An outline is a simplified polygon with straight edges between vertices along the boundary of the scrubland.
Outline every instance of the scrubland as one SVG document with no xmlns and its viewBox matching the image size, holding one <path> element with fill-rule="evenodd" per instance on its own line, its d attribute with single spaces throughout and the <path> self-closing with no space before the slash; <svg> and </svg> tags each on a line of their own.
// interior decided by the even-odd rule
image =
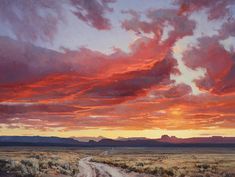
<svg viewBox="0 0 235 177">
<path fill-rule="evenodd" d="M 26 148 L 18 147 L 17 148 L 11 147 L 0 147 L 0 177 L 73 177 L 79 175 L 79 160 L 86 157 L 91 157 L 91 161 L 108 164 L 108 165 L 122 169 L 128 174 L 132 172 L 142 173 L 144 177 L 154 176 L 159 177 L 235 177 L 235 149 L 231 148 L 223 149 L 222 148 L 214 149 L 196 148 L 198 149 L 174 148 L 113 148 L 85 148 L 81 149 L 77 148 L 70 148 L 42 147 L 44 148 L 36 147 L 30 147 Z"/>
<path fill-rule="evenodd" d="M 143 173 L 150 174 L 154 176 L 165 177 L 223 177 L 235 177 L 235 155 L 234 150 L 218 149 L 214 152 L 207 149 L 207 151 L 200 150 L 199 153 L 197 150 L 193 151 L 186 149 L 184 153 L 184 149 L 175 151 L 173 150 L 162 152 L 158 150 L 156 152 L 154 149 L 145 151 L 147 150 L 141 149 L 143 150 L 127 150 L 117 151 L 113 150 L 113 152 L 106 155 L 98 156 L 93 157 L 93 161 L 107 164 L 113 166 L 119 167 L 127 170 L 128 171 L 134 171 L 139 173 Z"/>
<path fill-rule="evenodd" d="M 74 149 L 58 148 L 40 148 L 36 147 L 24 148 L 17 147 L 16 149 L 11 147 L 12 148 L 0 148 L 0 170 L 2 175 L 0 175 L 5 177 L 6 175 L 11 176 L 33 177 L 42 176 L 48 177 L 51 176 L 75 176 L 79 172 L 78 167 L 78 163 L 79 159 L 85 156 L 87 152 L 79 151 Z"/>
</svg>

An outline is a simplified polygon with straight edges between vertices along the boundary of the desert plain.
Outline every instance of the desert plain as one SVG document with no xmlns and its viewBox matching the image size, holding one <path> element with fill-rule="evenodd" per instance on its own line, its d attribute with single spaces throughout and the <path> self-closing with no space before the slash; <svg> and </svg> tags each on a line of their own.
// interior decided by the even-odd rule
<svg viewBox="0 0 235 177">
<path fill-rule="evenodd" d="M 135 148 L 129 148 L 125 147 L 121 148 L 80 148 L 58 147 L 0 147 L 0 177 L 155 177 L 153 176 L 162 177 L 235 177 L 235 148 L 195 148 L 183 147 L 179 148 L 175 147 Z"/>
</svg>

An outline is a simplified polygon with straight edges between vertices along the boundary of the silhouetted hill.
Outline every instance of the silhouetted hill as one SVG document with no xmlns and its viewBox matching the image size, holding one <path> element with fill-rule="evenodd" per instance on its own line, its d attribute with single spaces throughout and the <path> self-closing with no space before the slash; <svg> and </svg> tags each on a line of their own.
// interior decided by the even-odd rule
<svg viewBox="0 0 235 177">
<path fill-rule="evenodd" d="M 97 142 L 93 141 L 89 141 L 88 144 L 90 146 L 99 146 L 116 147 L 123 147 L 121 146 L 130 147 L 151 147 L 165 145 L 170 143 L 159 142 L 159 141 L 149 139 L 145 140 L 119 140 L 107 139 L 103 139 Z"/>
<path fill-rule="evenodd" d="M 97 142 L 103 139 L 107 139 L 105 137 L 101 136 L 96 137 L 92 137 L 86 136 L 88 137 L 85 136 L 83 137 L 70 137 L 81 142 L 90 142 L 88 141 L 92 140 Z"/>
<path fill-rule="evenodd" d="M 200 143 L 219 144 L 231 144 L 235 143 L 235 137 L 224 137 L 220 136 L 204 137 L 200 137 L 184 138 L 178 138 L 174 136 L 163 135 L 160 139 L 156 139 L 157 141 L 171 143 L 178 144 L 187 143 L 191 143 L 195 144 Z"/>
<path fill-rule="evenodd" d="M 235 147 L 235 137 L 220 137 L 216 136 L 212 137 L 208 137 L 202 138 L 204 137 L 189 138 L 183 139 L 185 138 L 170 137 L 165 135 L 158 139 L 136 138 L 128 138 L 116 140 L 112 139 L 102 139 L 98 141 L 91 140 L 87 142 L 83 142 L 76 140 L 72 138 L 48 137 L 34 136 L 0 136 L 0 146 L 62 146 L 85 147 Z"/>
<path fill-rule="evenodd" d="M 71 138 L 66 138 L 54 137 L 50 137 L 32 136 L 0 136 L 0 145 L 4 144 L 15 145 L 27 144 L 36 145 L 56 145 L 77 145 L 78 143 L 79 142 Z"/>
</svg>

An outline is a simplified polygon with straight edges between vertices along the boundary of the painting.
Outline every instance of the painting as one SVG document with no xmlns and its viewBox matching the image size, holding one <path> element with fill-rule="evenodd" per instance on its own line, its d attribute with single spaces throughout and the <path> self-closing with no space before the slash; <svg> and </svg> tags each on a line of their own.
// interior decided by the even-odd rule
<svg viewBox="0 0 235 177">
<path fill-rule="evenodd" d="M 0 0 L 0 177 L 169 177 L 235 177 L 235 0 Z"/>
</svg>

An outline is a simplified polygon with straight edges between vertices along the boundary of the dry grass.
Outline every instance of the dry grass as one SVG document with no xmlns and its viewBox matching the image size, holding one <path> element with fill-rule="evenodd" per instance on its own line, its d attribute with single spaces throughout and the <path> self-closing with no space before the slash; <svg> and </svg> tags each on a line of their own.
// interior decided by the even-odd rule
<svg viewBox="0 0 235 177">
<path fill-rule="evenodd" d="M 72 149 L 58 148 L 18 148 L 17 149 L 11 148 L 0 148 L 0 172 L 10 173 L 16 176 L 32 177 L 39 176 L 75 176 L 79 172 L 78 167 L 78 162 L 82 157 L 87 156 L 85 152 Z"/>
<path fill-rule="evenodd" d="M 165 176 L 190 177 L 235 177 L 235 155 L 234 151 L 230 151 L 222 150 L 218 153 L 212 152 L 201 153 L 193 152 L 188 152 L 184 153 L 180 152 L 161 153 L 153 151 L 144 152 L 130 151 L 117 151 L 105 156 L 95 156 L 92 160 L 96 162 L 106 163 L 107 164 L 125 169 L 128 171 L 133 171 L 141 173 L 145 173 L 163 177 Z"/>
<path fill-rule="evenodd" d="M 180 149 L 172 148 L 168 149 L 164 148 L 157 148 L 153 149 L 149 148 L 144 149 L 136 148 L 132 149 L 124 148 L 116 148 L 112 150 L 101 148 L 92 149 L 64 148 L 49 147 L 42 148 L 36 147 L 24 148 L 20 147 L 16 148 L 6 148 L 0 148 L 0 177 L 6 177 L 6 172 L 13 174 L 9 177 L 21 176 L 22 177 L 53 177 L 58 176 L 62 177 L 75 176 L 79 173 L 78 168 L 78 161 L 82 158 L 88 156 L 93 156 L 93 161 L 100 162 L 125 169 L 128 172 L 133 172 L 145 173 L 160 177 L 230 177 L 235 177 L 235 150 L 230 148 L 231 149 L 198 149 L 194 150 L 190 149 Z"/>
</svg>

